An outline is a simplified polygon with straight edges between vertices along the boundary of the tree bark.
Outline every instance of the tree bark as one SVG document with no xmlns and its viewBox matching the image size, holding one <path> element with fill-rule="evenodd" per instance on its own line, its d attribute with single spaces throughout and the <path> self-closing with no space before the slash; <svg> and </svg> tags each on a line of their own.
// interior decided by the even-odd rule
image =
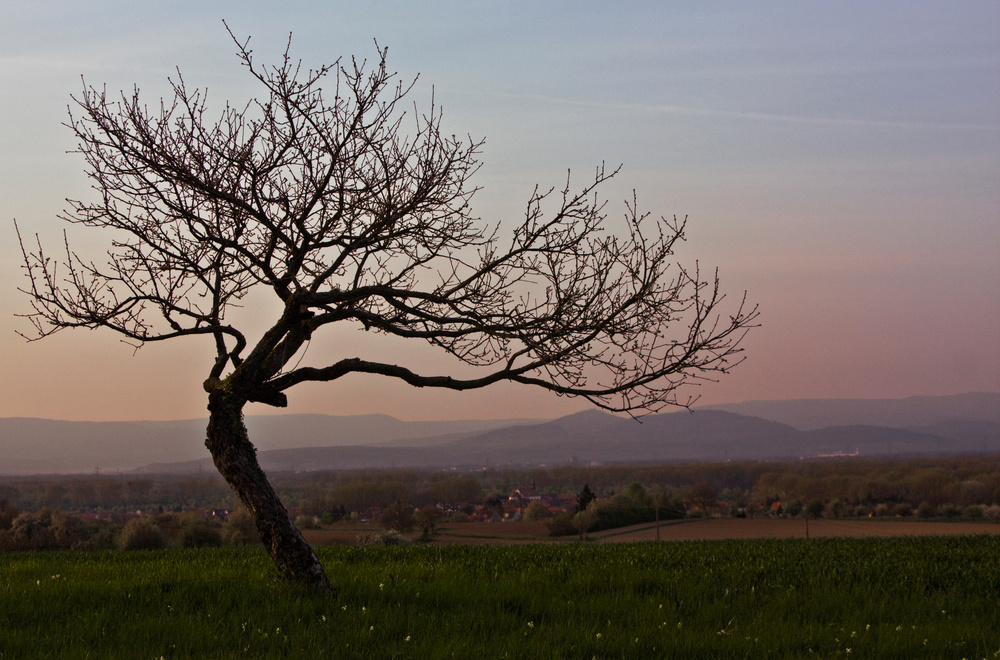
<svg viewBox="0 0 1000 660">
<path fill-rule="evenodd" d="M 209 394 L 209 417 L 206 445 L 218 470 L 233 489 L 253 517 L 262 543 L 283 577 L 289 580 L 317 587 L 335 594 L 336 590 L 327 577 L 317 557 L 294 524 L 257 461 L 255 448 L 249 440 L 242 416 L 243 404 L 221 389 Z"/>
</svg>

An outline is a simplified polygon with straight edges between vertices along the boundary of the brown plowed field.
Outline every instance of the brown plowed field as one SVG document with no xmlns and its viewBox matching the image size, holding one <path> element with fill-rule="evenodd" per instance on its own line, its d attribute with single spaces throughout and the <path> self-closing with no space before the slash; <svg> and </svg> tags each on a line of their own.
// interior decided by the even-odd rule
<svg viewBox="0 0 1000 660">
<path fill-rule="evenodd" d="M 925 522 L 905 520 L 823 520 L 808 521 L 808 534 L 811 538 L 834 537 L 883 537 L 1000 534 L 1000 524 L 963 522 Z M 709 519 L 664 522 L 659 528 L 659 539 L 670 541 L 774 538 L 806 538 L 807 524 L 804 520 Z M 439 526 L 434 538 L 434 544 L 520 544 L 573 542 L 575 537 L 552 538 L 544 522 L 513 522 L 509 523 L 476 523 L 446 524 Z M 378 526 L 360 525 L 346 526 L 334 525 L 326 529 L 303 531 L 308 542 L 317 545 L 356 544 L 361 535 L 379 532 Z M 594 533 L 589 536 L 592 540 L 603 543 L 652 541 L 657 539 L 656 524 L 644 524 L 625 528 Z"/>
<path fill-rule="evenodd" d="M 808 535 L 812 538 L 823 538 L 923 536 L 1000 534 L 1000 524 L 992 523 L 940 522 L 926 522 L 895 520 L 822 520 L 808 521 Z M 805 520 L 782 520 L 711 519 L 678 522 L 660 526 L 660 538 L 664 540 L 706 540 L 729 539 L 785 538 L 805 538 L 807 533 L 807 525 Z M 627 542 L 656 540 L 656 525 L 640 525 L 618 530 L 610 530 L 594 535 L 604 542 Z"/>
</svg>

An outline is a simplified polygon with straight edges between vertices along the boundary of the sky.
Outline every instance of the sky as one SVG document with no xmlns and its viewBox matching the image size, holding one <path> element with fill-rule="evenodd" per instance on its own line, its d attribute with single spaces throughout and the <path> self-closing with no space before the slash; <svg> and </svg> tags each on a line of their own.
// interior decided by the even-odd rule
<svg viewBox="0 0 1000 660">
<path fill-rule="evenodd" d="M 760 324 L 744 341 L 746 360 L 730 374 L 687 390 L 703 404 L 787 398 L 897 398 L 1000 389 L 1000 2 L 977 2 L 416 2 L 105 1 L 73 2 L 0 0 L 0 331 L 0 417 L 42 417 L 75 420 L 187 419 L 206 416 L 203 382 L 212 364 L 211 341 L 191 338 L 133 349 L 108 331 L 73 330 L 30 344 L 17 334 L 31 329 L 22 315 L 30 310 L 14 223 L 55 250 L 62 240 L 64 199 L 92 195 L 66 121 L 69 99 L 86 83 L 114 91 L 138 86 L 149 103 L 157 103 L 178 67 L 188 85 L 207 88 L 210 100 L 244 102 L 259 93 L 240 66 L 222 20 L 239 36 L 249 36 L 259 62 L 276 62 L 292 33 L 292 55 L 313 67 L 344 56 L 375 57 L 375 43 L 389 48 L 389 64 L 404 80 L 420 75 L 410 100 L 422 109 L 433 99 L 443 108 L 445 130 L 486 140 L 473 211 L 487 222 L 516 223 L 534 186 L 560 186 L 569 170 L 582 183 L 601 162 L 623 168 L 603 193 L 615 218 L 635 189 L 641 206 L 655 215 L 688 217 L 687 242 L 677 251 L 678 262 L 718 269 L 724 291 L 760 304 Z M 246 413 L 388 414 L 406 420 L 478 418 L 554 417 L 588 408 L 588 403 L 512 384 L 466 393 L 420 390 L 375 376 L 292 388 L 287 410 L 251 404 Z M 314 340 L 304 360 L 319 364 L 347 357 L 377 357 L 444 373 L 453 368 L 439 353 L 411 342 L 374 340 L 353 328 L 341 328 Z M 107 239 L 98 232 L 68 226 L 71 244 L 97 255 Z M 243 312 L 250 325 L 267 317 L 252 301 Z"/>
</svg>

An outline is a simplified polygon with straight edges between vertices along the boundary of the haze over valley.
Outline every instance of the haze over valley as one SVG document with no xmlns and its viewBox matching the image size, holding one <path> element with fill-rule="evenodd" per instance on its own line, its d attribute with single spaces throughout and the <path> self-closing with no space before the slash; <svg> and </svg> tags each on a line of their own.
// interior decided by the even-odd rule
<svg viewBox="0 0 1000 660">
<path fill-rule="evenodd" d="M 339 470 L 400 467 L 475 469 L 487 467 L 609 463 L 666 463 L 683 461 L 780 460 L 837 455 L 877 456 L 933 456 L 1000 452 L 1000 393 L 972 393 L 954 396 L 875 400 L 807 400 L 763 401 L 708 406 L 649 416 L 637 421 L 593 410 L 549 420 L 531 419 L 407 422 L 383 415 L 343 416 L 307 415 L 248 416 L 245 421 L 263 467 L 269 471 Z M 210 472 L 214 469 L 203 443 L 205 420 L 162 422 L 77 422 L 24 418 L 0 418 L 0 475 L 113 472 L 187 473 Z"/>
</svg>

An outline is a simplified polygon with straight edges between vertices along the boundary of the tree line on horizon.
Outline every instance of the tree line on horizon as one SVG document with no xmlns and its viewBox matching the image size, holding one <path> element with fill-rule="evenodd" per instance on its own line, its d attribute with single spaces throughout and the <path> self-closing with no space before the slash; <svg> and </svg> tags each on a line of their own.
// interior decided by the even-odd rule
<svg viewBox="0 0 1000 660">
<path fill-rule="evenodd" d="M 776 462 L 750 461 L 663 465 L 565 466 L 520 470 L 499 469 L 462 473 L 410 469 L 283 473 L 271 475 L 278 493 L 299 513 L 331 521 L 344 514 L 399 503 L 414 507 L 480 504 L 491 498 L 505 500 L 515 489 L 532 487 L 540 494 L 574 499 L 586 485 L 601 500 L 626 492 L 631 484 L 639 484 L 651 494 L 679 498 L 691 506 L 721 514 L 720 502 L 741 509 L 769 507 L 774 503 L 839 502 L 854 513 L 874 511 L 877 506 L 909 505 L 912 512 L 950 505 L 957 507 L 1000 505 L 1000 455 L 947 458 L 843 460 Z M 0 478 L 0 503 L 12 510 L 36 510 L 46 507 L 69 513 L 100 512 L 123 514 L 127 512 L 178 513 L 199 509 L 234 510 L 238 502 L 221 477 L 213 475 L 73 475 Z"/>
<path fill-rule="evenodd" d="M 692 516 L 725 517 L 909 517 L 1000 521 L 1000 455 L 957 458 L 764 462 L 758 461 L 644 466 L 564 467 L 459 473 L 412 470 L 282 473 L 271 476 L 282 498 L 297 505 L 291 507 L 298 527 L 307 528 L 344 521 L 371 522 L 400 533 L 419 527 L 426 541 L 438 522 L 467 522 L 473 520 L 547 520 L 551 535 L 571 535 L 647 522 Z M 220 476 L 147 476 L 80 475 L 0 479 L 0 550 L 32 550 L 66 548 L 103 548 L 196 547 L 257 542 L 252 520 Z M 546 496 L 527 503 L 508 499 L 517 488 Z"/>
</svg>

